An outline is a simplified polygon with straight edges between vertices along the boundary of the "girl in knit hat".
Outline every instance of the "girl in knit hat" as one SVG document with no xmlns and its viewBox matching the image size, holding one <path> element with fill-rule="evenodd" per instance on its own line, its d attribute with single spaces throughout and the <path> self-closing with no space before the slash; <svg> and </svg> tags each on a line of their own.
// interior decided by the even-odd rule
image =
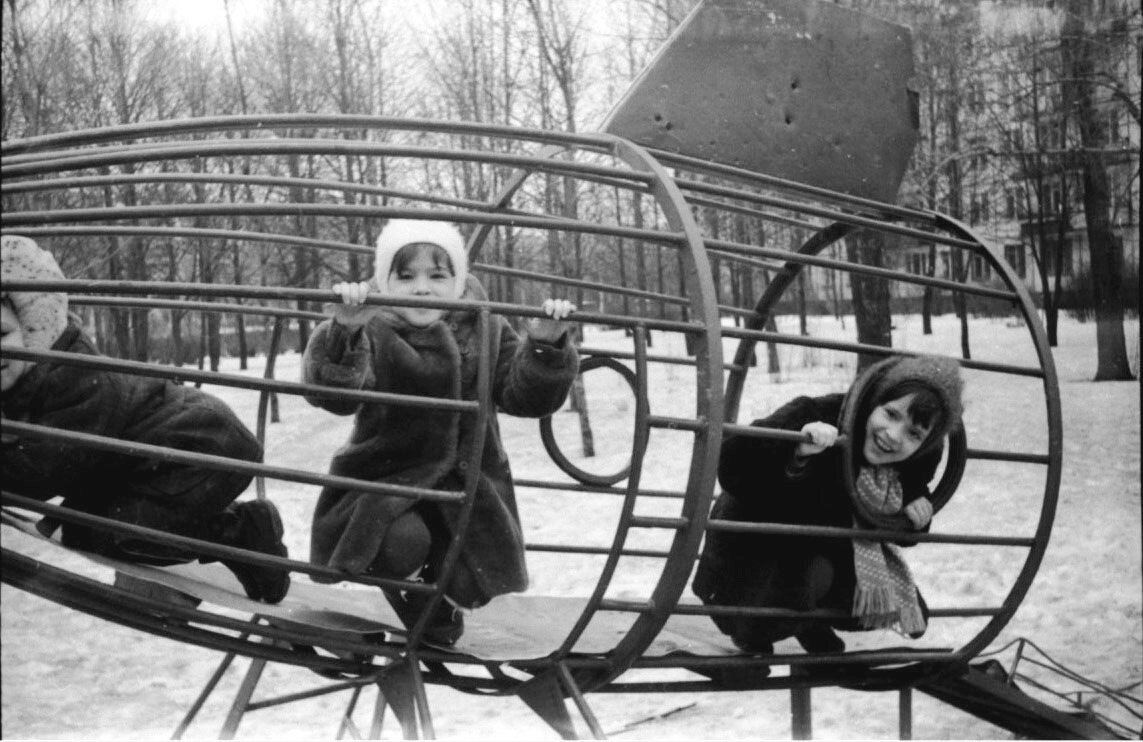
<svg viewBox="0 0 1143 742">
<path fill-rule="evenodd" d="M 283 557 L 287 556 L 281 521 L 274 506 L 267 501 L 232 502 L 247 488 L 252 475 L 93 449 L 79 443 L 5 431 L 3 438 L 2 472 L 5 491 L 43 501 L 62 496 L 65 507 L 131 524 Z M 263 458 L 260 443 L 223 402 L 199 390 L 168 381 L 74 365 L 3 356 L 0 391 L 3 419 L 256 462 Z M 5 292 L 0 303 L 3 349 L 52 350 L 87 356 L 100 355 L 67 310 L 67 295 L 61 292 Z M 214 561 L 183 549 L 63 521 L 61 539 L 66 546 L 129 561 L 161 565 L 193 561 Z M 64 277 L 53 257 L 28 237 L 5 235 L 0 246 L 0 272 L 5 283 L 14 280 L 60 280 Z M 251 598 L 277 604 L 285 595 L 290 581 L 289 572 L 223 559 Z M 38 528 L 49 536 L 61 525 L 56 519 L 44 518 Z"/>
<path fill-rule="evenodd" d="M 845 611 L 850 617 L 831 626 L 849 631 L 894 628 L 911 637 L 919 637 L 926 628 L 927 610 L 896 545 L 874 541 L 711 531 L 707 538 L 692 588 L 706 604 L 810 610 L 832 609 Z M 943 356 L 896 357 L 871 366 L 869 391 L 859 401 L 853 433 L 857 493 L 866 507 L 884 515 L 903 513 L 914 531 L 927 531 L 934 512 L 928 487 L 941 459 L 945 436 L 961 423 L 961 383 L 958 361 Z M 720 452 L 719 480 L 723 489 L 710 513 L 713 519 L 762 523 L 768 522 L 851 528 L 858 522 L 842 478 L 842 450 L 832 447 L 846 394 L 834 394 L 816 398 L 799 397 L 751 425 L 804 432 L 808 440 L 797 442 L 729 435 Z M 774 641 L 793 636 L 809 652 L 844 651 L 844 641 L 822 620 L 754 617 L 712 616 L 715 623 L 743 652 L 772 653 Z"/>
<path fill-rule="evenodd" d="M 307 383 L 453 400 L 476 400 L 479 359 L 485 355 L 492 373 L 492 404 L 509 414 L 539 418 L 560 409 L 578 370 L 578 355 L 562 320 L 575 308 L 566 301 L 549 299 L 542 304 L 548 318 L 535 321 L 521 338 L 503 317 L 492 316 L 487 344 L 481 347 L 477 310 L 422 306 L 382 306 L 362 304 L 369 295 L 414 300 L 488 299 L 478 280 L 469 275 L 463 238 L 453 225 L 436 221 L 390 220 L 377 242 L 374 279 L 363 283 L 336 283 L 332 289 L 341 299 L 330 319 L 317 326 L 304 353 L 303 380 Z M 351 440 L 333 457 L 330 473 L 383 483 L 463 492 L 468 463 L 477 440 L 483 439 L 475 500 L 459 559 L 424 635 L 434 643 L 453 644 L 463 632 L 463 617 L 455 606 L 478 607 L 499 594 L 527 588 L 523 539 L 508 460 L 502 447 L 495 414 L 490 414 L 482 432 L 475 414 L 397 404 L 362 403 L 314 395 L 308 401 L 338 415 L 356 414 Z M 311 561 L 353 574 L 435 581 L 463 513 L 460 505 L 325 486 L 312 517 Z M 423 614 L 427 592 L 385 590 L 385 596 L 409 627 Z"/>
</svg>

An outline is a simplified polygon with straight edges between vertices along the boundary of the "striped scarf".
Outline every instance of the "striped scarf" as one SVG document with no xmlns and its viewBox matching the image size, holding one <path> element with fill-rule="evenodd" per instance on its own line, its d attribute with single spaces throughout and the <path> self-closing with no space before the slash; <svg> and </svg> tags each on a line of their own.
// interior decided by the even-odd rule
<svg viewBox="0 0 1143 742">
<path fill-rule="evenodd" d="M 891 544 L 861 539 L 853 539 L 856 586 L 852 613 L 863 628 L 890 628 L 899 623 L 901 634 L 916 635 L 925 630 L 926 624 L 919 605 L 916 587 L 912 576 L 897 547 Z M 866 466 L 861 468 L 857 481 L 856 490 L 864 505 L 873 511 L 885 514 L 900 512 L 903 504 L 902 488 L 895 468 L 888 466 L 876 467 Z"/>
</svg>

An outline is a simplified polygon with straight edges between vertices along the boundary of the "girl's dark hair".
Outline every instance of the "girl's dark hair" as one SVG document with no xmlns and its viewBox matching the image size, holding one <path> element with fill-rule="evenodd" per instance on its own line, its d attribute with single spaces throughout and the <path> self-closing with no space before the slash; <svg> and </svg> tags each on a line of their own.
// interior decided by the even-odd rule
<svg viewBox="0 0 1143 742">
<path fill-rule="evenodd" d="M 944 429 L 948 418 L 949 412 L 936 390 L 930 385 L 920 380 L 908 379 L 885 389 L 880 392 L 869 409 L 870 414 L 873 408 L 885 403 L 911 394 L 915 394 L 906 411 L 916 424 L 930 429 L 930 437 Z M 930 440 L 926 438 L 925 445 L 930 444 Z"/>
<path fill-rule="evenodd" d="M 440 246 L 432 243 L 410 243 L 400 248 L 394 255 L 390 268 L 390 275 L 405 270 L 412 261 L 419 255 L 427 252 L 432 260 L 434 267 L 447 269 L 454 277 L 456 273 L 451 258 L 446 250 Z"/>
</svg>

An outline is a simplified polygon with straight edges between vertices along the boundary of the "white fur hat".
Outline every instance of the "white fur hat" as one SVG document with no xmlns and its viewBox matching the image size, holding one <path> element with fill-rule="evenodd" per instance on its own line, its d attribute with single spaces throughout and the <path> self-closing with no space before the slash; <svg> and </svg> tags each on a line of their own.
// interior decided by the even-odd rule
<svg viewBox="0 0 1143 742">
<path fill-rule="evenodd" d="M 464 292 L 468 271 L 468 262 L 464 239 L 453 224 L 441 221 L 430 221 L 403 219 L 393 219 L 388 222 L 381 232 L 377 240 L 375 263 L 375 282 L 381 291 L 385 291 L 393 259 L 397 252 L 408 244 L 427 243 L 439 246 L 447 253 L 451 261 L 456 279 L 456 299 Z"/>
<path fill-rule="evenodd" d="M 65 292 L 37 292 L 27 291 L 11 292 L 4 290 L 1 296 L 11 302 L 20 323 L 24 338 L 25 348 L 46 350 L 50 348 L 65 330 L 68 322 L 68 300 Z M 0 281 L 5 282 L 12 280 L 62 280 L 64 276 L 53 256 L 31 239 L 22 236 L 4 235 L 0 240 Z"/>
</svg>

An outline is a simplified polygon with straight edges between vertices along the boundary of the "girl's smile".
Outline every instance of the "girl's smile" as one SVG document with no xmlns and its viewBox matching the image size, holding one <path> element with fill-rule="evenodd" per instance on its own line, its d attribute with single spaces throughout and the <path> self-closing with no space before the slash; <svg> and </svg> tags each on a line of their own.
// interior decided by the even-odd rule
<svg viewBox="0 0 1143 742">
<path fill-rule="evenodd" d="M 411 259 L 404 261 L 402 266 L 389 274 L 387 285 L 387 293 L 394 296 L 405 296 L 421 298 L 439 298 L 448 299 L 455 298 L 456 277 L 452 270 L 435 258 L 432 249 L 418 249 Z M 414 327 L 425 327 L 440 319 L 446 312 L 442 309 L 423 307 L 394 307 L 398 314 Z"/>
<path fill-rule="evenodd" d="M 908 394 L 878 406 L 871 412 L 866 422 L 865 437 L 862 454 L 868 463 L 875 466 L 897 463 L 907 460 L 917 451 L 926 440 L 931 428 L 916 424 L 908 411 L 915 394 Z"/>
</svg>

